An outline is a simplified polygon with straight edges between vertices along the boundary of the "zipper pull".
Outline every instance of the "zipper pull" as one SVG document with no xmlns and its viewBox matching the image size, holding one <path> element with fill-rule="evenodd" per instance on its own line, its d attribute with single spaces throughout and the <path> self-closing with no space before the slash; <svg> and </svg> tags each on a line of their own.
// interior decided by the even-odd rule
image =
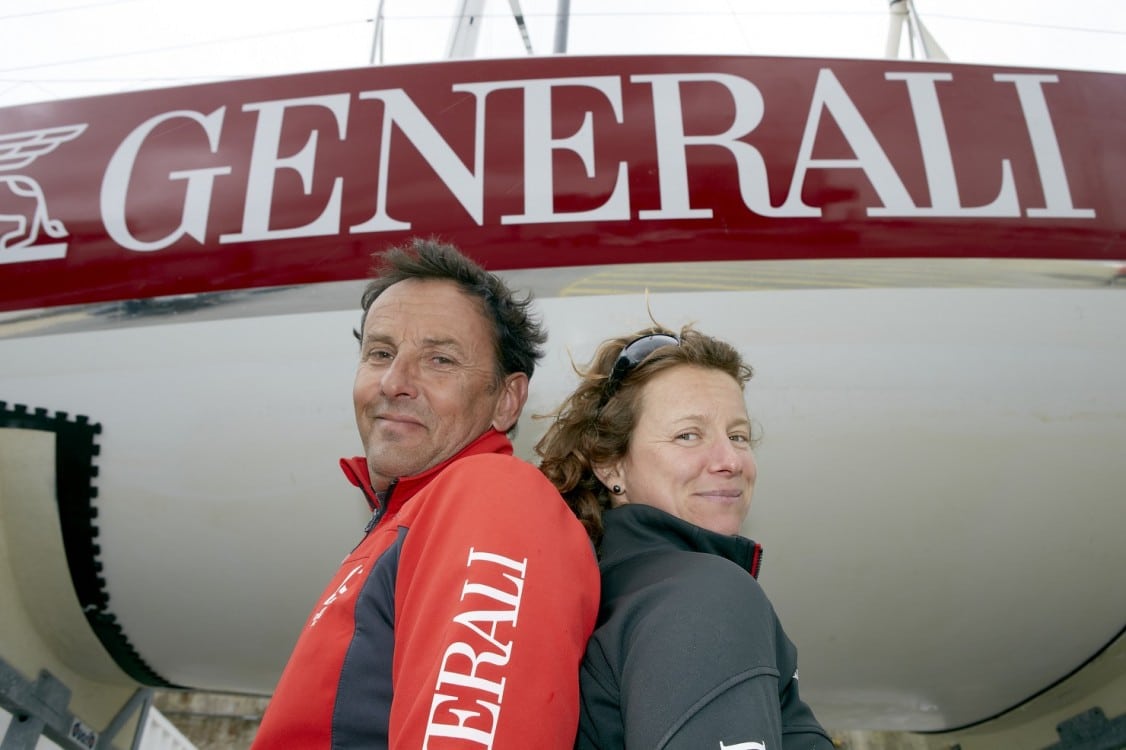
<svg viewBox="0 0 1126 750">
<path fill-rule="evenodd" d="M 364 531 L 365 535 L 371 531 L 381 518 L 390 501 L 391 495 L 398 482 L 397 478 L 393 480 L 385 491 L 381 493 L 377 492 L 372 503 L 374 509 L 372 515 L 367 524 Z"/>
</svg>

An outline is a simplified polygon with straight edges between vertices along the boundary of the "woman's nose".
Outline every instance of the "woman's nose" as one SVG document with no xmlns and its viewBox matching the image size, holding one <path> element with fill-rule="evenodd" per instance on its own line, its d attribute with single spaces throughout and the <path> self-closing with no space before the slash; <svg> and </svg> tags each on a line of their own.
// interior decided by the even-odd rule
<svg viewBox="0 0 1126 750">
<path fill-rule="evenodd" d="M 746 451 L 725 437 L 717 442 L 713 449 L 712 462 L 714 470 L 736 474 L 741 473 Z"/>
</svg>

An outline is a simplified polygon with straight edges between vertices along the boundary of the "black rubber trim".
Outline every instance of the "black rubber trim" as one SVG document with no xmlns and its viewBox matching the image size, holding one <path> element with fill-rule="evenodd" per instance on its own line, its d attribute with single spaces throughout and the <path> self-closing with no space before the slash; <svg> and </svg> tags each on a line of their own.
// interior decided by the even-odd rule
<svg viewBox="0 0 1126 750">
<path fill-rule="evenodd" d="M 90 422 L 88 417 L 79 415 L 72 422 L 65 411 L 52 415 L 42 408 L 31 410 L 23 404 L 10 405 L 0 400 L 0 428 L 14 428 L 53 432 L 56 436 L 55 468 L 57 508 L 69 571 L 76 595 L 89 624 L 106 650 L 123 671 L 142 685 L 157 687 L 178 687 L 156 673 L 144 660 L 132 645 L 112 612 L 99 558 L 101 550 L 98 544 L 97 510 L 92 503 L 99 493 L 93 482 L 99 473 L 93 459 L 101 452 L 94 438 L 102 432 L 101 424 Z"/>
<path fill-rule="evenodd" d="M 920 731 L 915 729 L 915 733 L 922 735 L 940 735 L 969 730 L 999 719 L 1038 698 L 1062 684 L 1080 672 L 1105 652 L 1121 638 L 1126 637 L 1126 625 L 1118 633 L 1086 660 L 1071 671 L 1030 696 L 1011 706 L 983 719 L 948 729 Z"/>
</svg>

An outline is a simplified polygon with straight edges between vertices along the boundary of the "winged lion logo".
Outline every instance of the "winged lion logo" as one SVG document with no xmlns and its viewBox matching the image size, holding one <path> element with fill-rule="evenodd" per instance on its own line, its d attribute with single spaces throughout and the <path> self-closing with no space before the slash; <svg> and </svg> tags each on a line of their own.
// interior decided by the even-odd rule
<svg viewBox="0 0 1126 750">
<path fill-rule="evenodd" d="M 63 223 L 49 215 L 43 190 L 36 180 L 25 175 L 12 173 L 25 168 L 38 158 L 55 150 L 60 145 L 81 135 L 87 128 L 87 124 L 76 124 L 0 135 L 0 183 L 6 190 L 0 192 L 0 264 L 62 258 L 66 253 L 67 245 L 63 242 L 40 242 L 44 237 L 56 240 L 66 237 L 68 233 Z"/>
</svg>

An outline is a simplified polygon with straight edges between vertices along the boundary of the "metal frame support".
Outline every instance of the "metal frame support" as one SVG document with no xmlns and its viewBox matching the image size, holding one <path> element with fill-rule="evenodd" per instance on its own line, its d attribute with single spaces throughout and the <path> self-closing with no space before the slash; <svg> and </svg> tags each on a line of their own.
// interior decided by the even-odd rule
<svg viewBox="0 0 1126 750">
<path fill-rule="evenodd" d="M 134 712 L 139 710 L 134 736 L 131 745 L 131 750 L 139 750 L 143 738 L 144 730 L 153 701 L 153 690 L 149 688 L 138 688 L 127 702 L 118 712 L 110 722 L 98 740 L 95 750 L 112 750 L 113 741 L 127 723 Z"/>
<path fill-rule="evenodd" d="M 152 703 L 152 688 L 139 688 L 111 721 L 104 732 L 98 732 L 81 721 L 68 708 L 72 691 L 46 669 L 41 670 L 36 680 L 31 681 L 0 657 L 0 707 L 12 714 L 12 720 L 0 743 L 0 750 L 33 750 L 42 735 L 66 750 L 110 750 L 114 739 L 135 711 L 141 710 L 131 747 L 138 750 L 147 713 Z"/>
<path fill-rule="evenodd" d="M 1059 723 L 1056 729 L 1061 741 L 1043 750 L 1120 750 L 1126 747 L 1126 713 L 1109 720 L 1100 707 L 1095 707 Z"/>
<path fill-rule="evenodd" d="M 70 689 L 46 670 L 42 670 L 34 682 L 30 681 L 4 661 L 0 659 L 0 706 L 12 714 L 12 720 L 0 744 L 0 750 L 33 750 L 40 737 L 45 736 L 64 748 L 91 750 L 96 742 L 96 733 L 84 725 L 67 709 L 71 693 Z M 88 741 L 91 734 L 95 740 Z"/>
</svg>

